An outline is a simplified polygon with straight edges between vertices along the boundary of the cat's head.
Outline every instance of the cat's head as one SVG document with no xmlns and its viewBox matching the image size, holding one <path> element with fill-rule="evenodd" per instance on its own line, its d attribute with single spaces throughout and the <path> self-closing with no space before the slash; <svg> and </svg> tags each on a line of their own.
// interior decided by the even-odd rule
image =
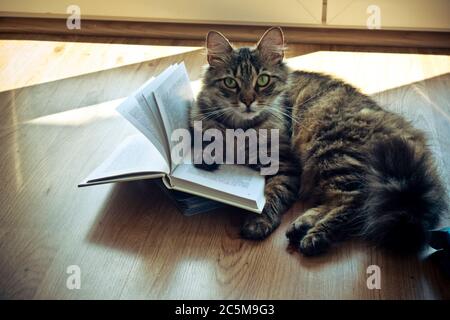
<svg viewBox="0 0 450 320">
<path fill-rule="evenodd" d="M 236 126 L 248 126 L 271 115 L 280 117 L 279 111 L 275 109 L 274 102 L 284 89 L 288 74 L 287 67 L 283 64 L 284 50 L 284 36 L 280 27 L 274 27 L 267 30 L 255 46 L 251 47 L 234 48 L 224 35 L 215 31 L 209 31 L 206 40 L 207 58 L 209 65 L 204 76 L 204 84 L 210 101 L 214 101 L 213 112 L 223 115 L 223 119 L 230 121 Z"/>
</svg>

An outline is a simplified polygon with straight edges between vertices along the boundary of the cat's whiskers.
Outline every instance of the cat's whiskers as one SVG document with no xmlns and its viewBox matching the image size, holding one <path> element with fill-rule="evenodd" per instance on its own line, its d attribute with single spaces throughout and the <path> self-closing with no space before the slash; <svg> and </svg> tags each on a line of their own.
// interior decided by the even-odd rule
<svg viewBox="0 0 450 320">
<path fill-rule="evenodd" d="M 200 118 L 197 120 L 202 121 L 209 120 L 215 117 L 219 117 L 220 116 L 225 115 L 230 112 L 229 111 L 228 109 L 215 109 L 215 110 L 207 112 L 204 112 Z"/>
<path fill-rule="evenodd" d="M 276 119 L 283 120 L 287 118 L 289 119 L 297 124 L 299 123 L 299 121 L 293 117 L 292 116 L 292 115 L 279 109 L 269 105 L 262 105 L 266 107 L 266 110 L 268 110 L 270 114 L 278 118 Z"/>
</svg>

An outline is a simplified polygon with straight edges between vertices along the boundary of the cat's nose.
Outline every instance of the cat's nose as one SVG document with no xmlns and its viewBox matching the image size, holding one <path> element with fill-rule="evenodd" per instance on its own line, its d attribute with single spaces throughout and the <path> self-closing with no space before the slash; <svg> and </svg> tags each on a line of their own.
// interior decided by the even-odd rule
<svg viewBox="0 0 450 320">
<path fill-rule="evenodd" d="M 243 94 L 245 95 L 241 95 L 240 98 L 241 102 L 244 103 L 248 109 L 253 102 L 254 102 L 256 97 L 255 94 Z"/>
</svg>

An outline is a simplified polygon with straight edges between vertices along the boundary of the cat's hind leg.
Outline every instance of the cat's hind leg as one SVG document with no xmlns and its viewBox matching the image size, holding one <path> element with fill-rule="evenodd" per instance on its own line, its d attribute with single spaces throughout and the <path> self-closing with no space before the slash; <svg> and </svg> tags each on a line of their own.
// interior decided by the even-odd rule
<svg viewBox="0 0 450 320">
<path fill-rule="evenodd" d="M 292 245 L 298 246 L 300 242 L 310 229 L 314 227 L 319 220 L 324 216 L 327 210 L 326 206 L 319 206 L 308 209 L 300 215 L 292 222 L 290 226 L 286 232 L 286 236 L 289 240 Z"/>
<path fill-rule="evenodd" d="M 327 211 L 323 217 L 319 219 L 313 227 L 309 229 L 302 239 L 299 242 L 299 251 L 305 255 L 312 256 L 324 253 L 331 245 L 334 241 L 343 240 L 349 236 L 348 230 L 351 207 L 342 203 L 341 205 L 334 207 Z"/>
</svg>

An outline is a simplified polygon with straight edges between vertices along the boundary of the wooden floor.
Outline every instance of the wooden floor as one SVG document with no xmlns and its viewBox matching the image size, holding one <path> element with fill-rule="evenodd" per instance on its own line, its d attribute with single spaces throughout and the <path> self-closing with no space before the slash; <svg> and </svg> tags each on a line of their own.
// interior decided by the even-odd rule
<svg viewBox="0 0 450 320">
<path fill-rule="evenodd" d="M 369 247 L 363 243 L 349 242 L 335 248 L 321 257 L 307 258 L 289 250 L 284 233 L 289 222 L 303 210 L 301 204 L 296 204 L 286 215 L 280 228 L 268 239 L 262 242 L 243 241 L 238 236 L 240 218 L 247 213 L 232 208 L 191 217 L 183 217 L 156 187 L 146 182 L 135 182 L 78 189 L 77 184 L 97 165 L 112 152 L 117 144 L 135 130 L 113 111 L 117 105 L 151 76 L 158 73 L 172 63 L 184 60 L 195 86 L 206 58 L 197 43 L 163 42 L 164 46 L 67 42 L 0 40 L 0 294 L 1 298 L 32 299 L 114 299 L 172 299 L 181 298 L 200 299 L 243 298 L 254 299 L 431 299 L 450 298 L 450 283 L 437 268 L 428 252 L 416 257 L 399 257 Z M 343 78 L 372 95 L 387 108 L 403 113 L 428 133 L 444 179 L 450 187 L 450 57 L 443 54 L 427 54 L 426 50 L 403 49 L 401 54 L 392 49 L 379 49 L 304 45 L 292 45 L 288 53 L 289 63 L 296 68 L 328 72 Z M 368 265 L 378 265 L 381 269 L 381 290 L 369 290 L 366 285 Z M 70 290 L 66 287 L 67 267 L 77 265 L 81 270 L 81 290 Z"/>
</svg>

